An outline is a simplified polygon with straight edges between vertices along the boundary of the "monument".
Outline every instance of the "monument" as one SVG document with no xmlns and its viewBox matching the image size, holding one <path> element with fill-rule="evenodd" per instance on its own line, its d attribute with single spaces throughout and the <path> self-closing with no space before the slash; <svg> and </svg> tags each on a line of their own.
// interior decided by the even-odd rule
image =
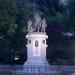
<svg viewBox="0 0 75 75">
<path fill-rule="evenodd" d="M 27 50 L 27 60 L 24 65 L 26 67 L 35 67 L 37 70 L 37 72 L 39 67 L 43 67 L 42 70 L 46 69 L 45 68 L 45 67 L 49 67 L 49 65 L 46 59 L 46 51 L 47 45 L 46 44 L 46 40 L 48 37 L 46 34 L 45 29 L 46 31 L 46 26 L 47 26 L 45 18 L 42 19 L 37 11 L 34 15 L 34 17 L 32 21 L 31 18 L 28 22 L 28 32 L 26 36 L 27 40 L 27 46 L 26 44 Z"/>
</svg>

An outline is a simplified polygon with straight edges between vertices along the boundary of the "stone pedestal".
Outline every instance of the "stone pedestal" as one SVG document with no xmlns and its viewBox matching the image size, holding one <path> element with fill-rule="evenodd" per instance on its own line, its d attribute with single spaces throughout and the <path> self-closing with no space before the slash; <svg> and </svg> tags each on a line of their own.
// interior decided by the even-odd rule
<svg viewBox="0 0 75 75">
<path fill-rule="evenodd" d="M 46 67 L 49 67 L 49 65 L 47 61 L 46 60 L 46 50 L 47 46 L 46 43 L 46 39 L 49 37 L 45 34 L 47 33 L 38 32 L 40 33 L 37 32 L 33 32 L 35 33 L 29 33 L 26 35 L 27 41 L 27 46 L 26 44 L 27 48 L 27 60 L 24 65 L 24 67 L 30 67 L 34 68 L 34 66 L 37 70 L 38 72 L 38 68 L 41 67 L 42 70 L 45 70 Z"/>
</svg>

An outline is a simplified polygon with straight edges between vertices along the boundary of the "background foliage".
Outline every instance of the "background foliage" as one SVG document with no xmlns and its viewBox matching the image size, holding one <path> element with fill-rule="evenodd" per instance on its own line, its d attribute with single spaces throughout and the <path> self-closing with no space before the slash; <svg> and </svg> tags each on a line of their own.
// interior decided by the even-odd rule
<svg viewBox="0 0 75 75">
<path fill-rule="evenodd" d="M 25 36 L 27 32 L 27 23 L 28 19 L 33 17 L 34 6 L 35 6 L 36 9 L 39 10 L 43 18 L 44 17 L 45 17 L 47 21 L 47 26 L 48 24 L 46 31 L 49 37 L 48 42 L 47 42 L 49 46 L 48 45 L 47 52 L 47 60 L 48 60 L 50 64 L 75 64 L 75 0 L 68 0 L 66 5 L 59 0 L 36 0 L 34 5 L 34 0 L 0 0 L 0 61 L 1 59 L 0 63 L 15 63 L 19 64 L 20 63 L 24 63 L 27 57 L 26 58 L 27 51 L 25 45 L 26 45 L 26 41 Z M 16 61 L 15 61 L 14 57 L 19 57 L 20 59 Z"/>
</svg>

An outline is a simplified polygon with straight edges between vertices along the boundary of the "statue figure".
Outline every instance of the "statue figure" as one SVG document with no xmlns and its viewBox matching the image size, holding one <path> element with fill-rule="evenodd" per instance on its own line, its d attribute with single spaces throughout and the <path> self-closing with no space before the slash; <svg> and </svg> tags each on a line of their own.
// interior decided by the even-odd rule
<svg viewBox="0 0 75 75">
<path fill-rule="evenodd" d="M 32 22 L 31 18 L 28 22 L 28 32 L 45 32 L 47 24 L 46 25 L 46 21 L 44 17 L 42 20 L 38 12 L 37 11 L 34 15 L 34 18 Z"/>
<path fill-rule="evenodd" d="M 35 21 L 34 28 L 35 26 L 35 31 L 39 31 L 38 32 L 40 31 L 41 23 L 41 18 L 39 14 L 37 13 L 39 12 L 35 13 L 34 17 Z"/>
<path fill-rule="evenodd" d="M 31 19 L 28 21 L 28 32 L 33 32 L 32 22 Z"/>
<path fill-rule="evenodd" d="M 46 21 L 44 17 L 41 24 L 41 31 L 44 32 L 45 32 L 47 24 L 46 25 Z"/>
</svg>

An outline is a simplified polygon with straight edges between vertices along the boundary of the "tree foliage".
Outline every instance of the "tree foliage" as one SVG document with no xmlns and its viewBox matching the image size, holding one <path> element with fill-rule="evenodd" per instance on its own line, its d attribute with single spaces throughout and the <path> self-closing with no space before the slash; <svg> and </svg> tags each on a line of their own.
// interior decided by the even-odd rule
<svg viewBox="0 0 75 75">
<path fill-rule="evenodd" d="M 27 32 L 27 22 L 30 17 L 32 18 L 33 17 L 34 7 L 37 11 L 38 9 L 42 15 L 42 17 L 45 17 L 47 21 L 47 29 L 46 31 L 49 37 L 48 42 L 49 45 L 48 50 L 48 55 L 47 55 L 51 61 L 53 60 L 55 62 L 59 61 L 61 63 L 65 63 L 69 61 L 71 61 L 71 60 L 74 56 L 74 52 L 70 52 L 74 49 L 73 47 L 74 47 L 74 42 L 73 42 L 75 39 L 73 35 L 73 37 L 65 36 L 62 34 L 65 32 L 75 32 L 75 1 L 73 0 L 68 0 L 68 2 L 66 6 L 59 0 L 34 0 L 36 1 L 32 0 L 1 0 L 0 3 L 0 59 L 4 61 L 5 63 L 11 61 L 9 62 L 13 62 L 15 57 L 18 56 L 20 59 L 20 61 L 24 61 L 26 57 L 26 46 L 25 48 L 26 41 L 25 36 Z M 63 61 L 61 60 L 62 58 L 63 60 Z M 72 48 L 72 44 L 73 46 Z"/>
</svg>

